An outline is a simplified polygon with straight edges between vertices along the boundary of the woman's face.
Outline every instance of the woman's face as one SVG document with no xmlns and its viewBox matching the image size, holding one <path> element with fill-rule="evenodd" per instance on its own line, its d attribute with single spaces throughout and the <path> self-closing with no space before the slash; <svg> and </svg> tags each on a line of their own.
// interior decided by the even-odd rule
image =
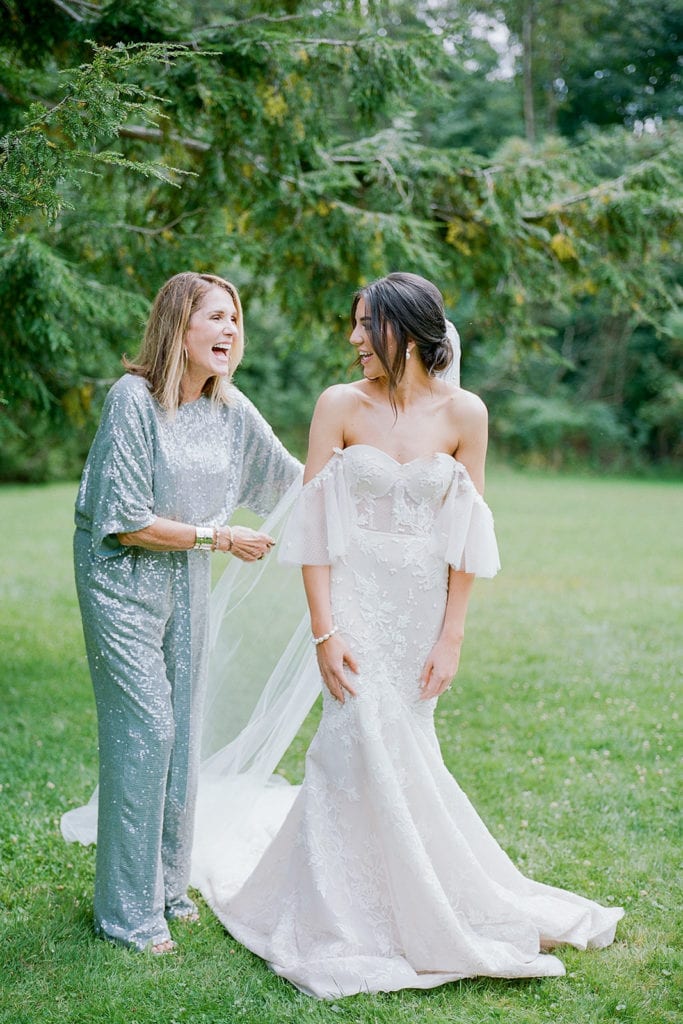
<svg viewBox="0 0 683 1024">
<path fill-rule="evenodd" d="M 358 302 L 355 312 L 354 325 L 349 341 L 355 348 L 366 379 L 375 380 L 386 375 L 385 369 L 376 354 L 372 345 L 370 312 L 366 305 L 365 300 L 361 297 Z M 393 343 L 393 336 L 390 326 L 387 331 L 388 353 L 390 359 Z"/>
<path fill-rule="evenodd" d="M 196 310 L 192 313 L 185 336 L 184 345 L 187 355 L 187 364 L 183 380 L 188 384 L 199 386 L 200 391 L 210 376 L 226 376 L 230 370 L 230 354 L 232 346 L 238 339 L 238 314 L 232 297 L 228 291 L 218 285 L 211 285 L 205 294 Z"/>
</svg>

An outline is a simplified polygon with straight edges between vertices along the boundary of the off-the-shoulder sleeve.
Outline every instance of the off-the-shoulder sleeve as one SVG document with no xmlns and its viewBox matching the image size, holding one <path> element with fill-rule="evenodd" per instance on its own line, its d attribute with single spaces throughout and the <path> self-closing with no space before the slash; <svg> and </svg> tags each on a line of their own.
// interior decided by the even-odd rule
<svg viewBox="0 0 683 1024">
<path fill-rule="evenodd" d="M 436 542 L 446 561 L 456 569 L 487 578 L 494 577 L 501 567 L 491 510 L 476 489 L 463 467 L 454 478 L 436 522 Z"/>
<path fill-rule="evenodd" d="M 353 509 L 344 475 L 343 460 L 339 451 L 335 450 L 333 456 L 323 469 L 303 487 L 288 520 L 278 547 L 278 558 L 281 563 L 292 565 L 329 565 L 344 555 L 347 549 L 353 514 Z"/>
<path fill-rule="evenodd" d="M 104 407 L 101 421 L 86 463 L 76 504 L 76 525 L 91 531 L 93 550 L 102 557 L 118 556 L 124 549 L 117 539 L 117 534 L 136 531 L 149 526 L 155 519 L 153 489 L 153 432 L 151 404 L 143 393 L 138 379 L 122 378 L 110 391 Z"/>
<path fill-rule="evenodd" d="M 244 413 L 244 444 L 240 485 L 237 505 L 248 508 L 262 516 L 269 514 L 302 470 L 301 464 L 289 453 L 276 436 L 271 427 L 246 396 L 240 395 Z"/>
</svg>

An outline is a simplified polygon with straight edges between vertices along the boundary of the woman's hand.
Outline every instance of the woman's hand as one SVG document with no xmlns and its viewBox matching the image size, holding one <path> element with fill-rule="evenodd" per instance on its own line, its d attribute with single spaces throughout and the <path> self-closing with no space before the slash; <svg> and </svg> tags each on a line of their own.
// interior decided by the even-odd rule
<svg viewBox="0 0 683 1024">
<path fill-rule="evenodd" d="M 232 546 L 229 552 L 247 563 L 260 559 L 271 550 L 275 543 L 274 539 L 267 534 L 242 526 L 233 526 L 232 531 Z"/>
<path fill-rule="evenodd" d="M 358 674 L 358 666 L 355 659 L 339 636 L 335 634 L 317 646 L 316 653 L 321 674 L 324 682 L 332 696 L 343 705 L 345 701 L 345 691 L 351 696 L 356 696 L 356 692 L 347 677 L 343 667 L 347 666 L 354 674 Z"/>
<path fill-rule="evenodd" d="M 462 637 L 455 639 L 440 638 L 433 647 L 426 661 L 420 680 L 421 691 L 420 700 L 426 700 L 436 698 L 449 688 L 452 680 L 458 670 L 462 641 Z"/>
</svg>

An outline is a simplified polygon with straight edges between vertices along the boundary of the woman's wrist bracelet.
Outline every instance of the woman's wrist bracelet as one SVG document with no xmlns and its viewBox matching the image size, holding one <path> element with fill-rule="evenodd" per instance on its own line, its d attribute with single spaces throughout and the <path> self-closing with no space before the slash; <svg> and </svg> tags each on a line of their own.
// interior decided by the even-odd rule
<svg viewBox="0 0 683 1024">
<path fill-rule="evenodd" d="M 214 550 L 215 537 L 216 531 L 214 527 L 195 526 L 195 538 L 194 549 L 203 550 Z"/>
<path fill-rule="evenodd" d="M 328 632 L 324 634 L 319 637 L 312 637 L 312 643 L 317 646 L 323 643 L 330 638 L 339 631 L 337 626 L 333 626 L 333 628 Z"/>
<path fill-rule="evenodd" d="M 195 526 L 195 538 L 194 549 L 215 551 L 219 550 L 225 550 L 226 553 L 231 551 L 233 546 L 233 537 L 232 528 L 228 525 L 220 529 L 227 531 L 228 545 L 225 549 L 220 548 L 220 535 L 219 530 L 216 526 L 211 527 Z"/>
</svg>

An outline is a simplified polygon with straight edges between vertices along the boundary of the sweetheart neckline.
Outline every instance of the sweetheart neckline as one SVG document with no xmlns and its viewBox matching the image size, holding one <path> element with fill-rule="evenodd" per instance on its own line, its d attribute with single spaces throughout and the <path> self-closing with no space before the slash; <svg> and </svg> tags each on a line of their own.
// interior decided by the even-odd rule
<svg viewBox="0 0 683 1024">
<path fill-rule="evenodd" d="M 382 455 L 398 467 L 403 468 L 419 462 L 429 462 L 440 456 L 448 459 L 457 465 L 467 469 L 455 457 L 445 452 L 435 452 L 430 455 L 419 456 L 415 458 L 402 462 L 383 450 L 373 445 L 365 443 L 355 443 L 342 448 L 335 447 L 333 452 L 343 455 L 344 452 L 350 451 L 355 448 L 365 448 Z"/>
</svg>

